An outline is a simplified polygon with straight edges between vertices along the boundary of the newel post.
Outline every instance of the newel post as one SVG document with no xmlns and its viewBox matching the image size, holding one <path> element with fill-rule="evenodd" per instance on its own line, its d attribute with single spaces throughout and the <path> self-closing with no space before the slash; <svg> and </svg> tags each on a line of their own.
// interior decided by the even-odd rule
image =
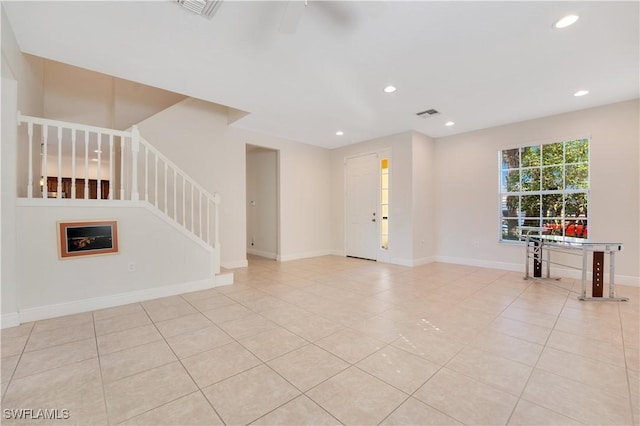
<svg viewBox="0 0 640 426">
<path fill-rule="evenodd" d="M 131 201 L 139 201 L 138 180 L 138 161 L 137 161 L 140 148 L 140 133 L 137 125 L 133 125 L 131 135 L 132 139 L 132 176 Z"/>
<path fill-rule="evenodd" d="M 213 194 L 214 212 L 214 269 L 215 267 L 214 274 L 220 274 L 221 258 L 221 249 L 219 237 L 219 214 L 221 198 L 220 194 L 215 193 Z"/>
</svg>

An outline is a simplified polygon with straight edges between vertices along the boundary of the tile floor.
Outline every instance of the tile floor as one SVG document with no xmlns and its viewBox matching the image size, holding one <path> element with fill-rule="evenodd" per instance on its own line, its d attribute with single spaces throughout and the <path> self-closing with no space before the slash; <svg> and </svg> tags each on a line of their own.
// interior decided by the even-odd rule
<svg viewBox="0 0 640 426">
<path fill-rule="evenodd" d="M 630 303 L 579 302 L 576 297 L 577 284 L 573 279 L 552 283 L 523 280 L 520 273 L 438 263 L 411 268 L 329 256 L 282 263 L 252 257 L 248 268 L 235 271 L 235 285 L 86 313 L 40 321 L 2 330 L 1 379 L 3 422 L 10 425 L 6 409 L 57 409 L 59 417 L 70 416 L 56 423 L 89 425 L 126 424 L 167 425 L 254 424 L 267 425 L 338 424 L 371 425 L 427 424 L 509 425 L 583 424 L 640 425 L 640 289 L 620 286 L 617 293 L 631 297 Z M 51 423 L 35 419 L 34 424 Z"/>
</svg>

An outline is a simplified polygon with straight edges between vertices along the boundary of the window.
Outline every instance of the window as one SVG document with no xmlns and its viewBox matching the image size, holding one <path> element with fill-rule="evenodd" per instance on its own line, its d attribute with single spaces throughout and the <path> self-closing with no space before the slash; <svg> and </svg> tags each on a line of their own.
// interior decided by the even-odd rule
<svg viewBox="0 0 640 426">
<path fill-rule="evenodd" d="M 499 156 L 500 167 L 501 241 L 519 240 L 521 226 L 542 228 L 542 234 L 582 238 L 588 238 L 589 164 L 589 140 L 587 138 L 575 140 L 530 146 L 500 151 Z"/>
<path fill-rule="evenodd" d="M 388 250 L 389 246 L 389 225 L 388 221 L 389 209 L 389 158 L 383 158 L 380 163 L 381 181 L 381 197 L 380 214 L 381 218 L 380 223 L 380 245 L 383 250 Z"/>
</svg>

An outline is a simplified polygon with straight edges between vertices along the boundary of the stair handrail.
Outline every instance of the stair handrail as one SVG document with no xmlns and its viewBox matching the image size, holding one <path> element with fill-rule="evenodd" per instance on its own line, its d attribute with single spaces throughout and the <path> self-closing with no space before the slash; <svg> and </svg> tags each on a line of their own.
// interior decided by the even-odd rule
<svg viewBox="0 0 640 426">
<path fill-rule="evenodd" d="M 42 155 L 47 158 L 47 142 L 49 126 L 57 129 L 58 161 L 58 185 L 57 198 L 61 200 L 62 176 L 62 129 L 68 129 L 72 131 L 72 149 L 75 156 L 76 142 L 76 132 L 85 132 L 85 198 L 88 198 L 88 178 L 86 174 L 88 167 L 88 138 L 91 133 L 96 134 L 96 141 L 99 147 L 102 142 L 98 139 L 97 135 L 105 135 L 109 137 L 109 153 L 110 180 L 114 175 L 114 144 L 113 137 L 120 137 L 122 142 L 121 163 L 121 190 L 120 199 L 124 201 L 124 171 L 131 174 L 130 201 L 139 201 L 138 163 L 137 156 L 140 150 L 140 144 L 145 148 L 145 155 L 152 153 L 156 159 L 156 163 L 161 160 L 165 167 L 165 171 L 170 167 L 174 174 L 174 183 L 177 175 L 182 179 L 184 189 L 187 181 L 191 189 L 191 233 L 210 246 L 216 249 L 220 248 L 219 235 L 219 206 L 222 199 L 218 193 L 212 194 L 140 135 L 139 128 L 135 125 L 126 131 L 59 120 L 24 115 L 17 112 L 17 125 L 27 124 L 28 144 L 28 175 L 27 198 L 33 198 L 33 135 L 34 125 L 42 126 Z M 199 234 L 194 231 L 194 205 L 193 198 L 194 190 L 207 201 L 207 237 L 203 238 L 202 205 L 200 200 L 198 217 L 200 221 Z M 214 204 L 214 212 L 213 241 L 210 241 L 211 230 L 208 222 L 209 218 L 208 203 Z M 128 139 L 130 146 L 130 150 L 132 157 L 130 170 L 124 167 L 125 154 L 124 149 Z M 179 225 L 175 204 L 173 217 L 167 213 L 168 202 L 166 198 L 167 185 L 165 172 L 165 214 Z M 44 161 L 42 178 L 44 181 L 42 198 L 47 198 L 46 181 L 48 177 L 46 161 Z M 72 198 L 75 200 L 76 162 L 75 157 L 72 163 Z M 187 231 L 186 220 L 186 211 L 183 207 L 183 221 L 182 225 Z M 113 188 L 109 182 L 109 200 L 113 199 Z M 100 179 L 100 167 L 98 167 L 98 192 Z M 145 194 L 144 201 L 150 204 L 149 197 Z M 100 165 L 100 153 L 98 153 L 98 165 Z M 158 207 L 157 196 L 154 207 Z M 148 191 L 148 184 L 145 184 L 145 191 Z M 183 194 L 183 204 L 187 194 Z M 149 169 L 145 168 L 144 173 L 148 173 Z M 158 189 L 156 181 L 156 196 Z M 155 171 L 157 177 L 157 167 Z"/>
</svg>

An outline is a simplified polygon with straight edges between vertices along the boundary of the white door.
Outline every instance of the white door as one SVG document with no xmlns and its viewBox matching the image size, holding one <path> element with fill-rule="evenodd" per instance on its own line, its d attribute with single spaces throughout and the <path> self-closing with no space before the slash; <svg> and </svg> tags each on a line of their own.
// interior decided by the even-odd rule
<svg viewBox="0 0 640 426">
<path fill-rule="evenodd" d="M 376 260 L 378 251 L 378 216 L 379 192 L 379 178 L 378 157 L 376 153 L 359 157 L 347 159 L 346 168 L 346 255 L 366 259 Z"/>
</svg>

